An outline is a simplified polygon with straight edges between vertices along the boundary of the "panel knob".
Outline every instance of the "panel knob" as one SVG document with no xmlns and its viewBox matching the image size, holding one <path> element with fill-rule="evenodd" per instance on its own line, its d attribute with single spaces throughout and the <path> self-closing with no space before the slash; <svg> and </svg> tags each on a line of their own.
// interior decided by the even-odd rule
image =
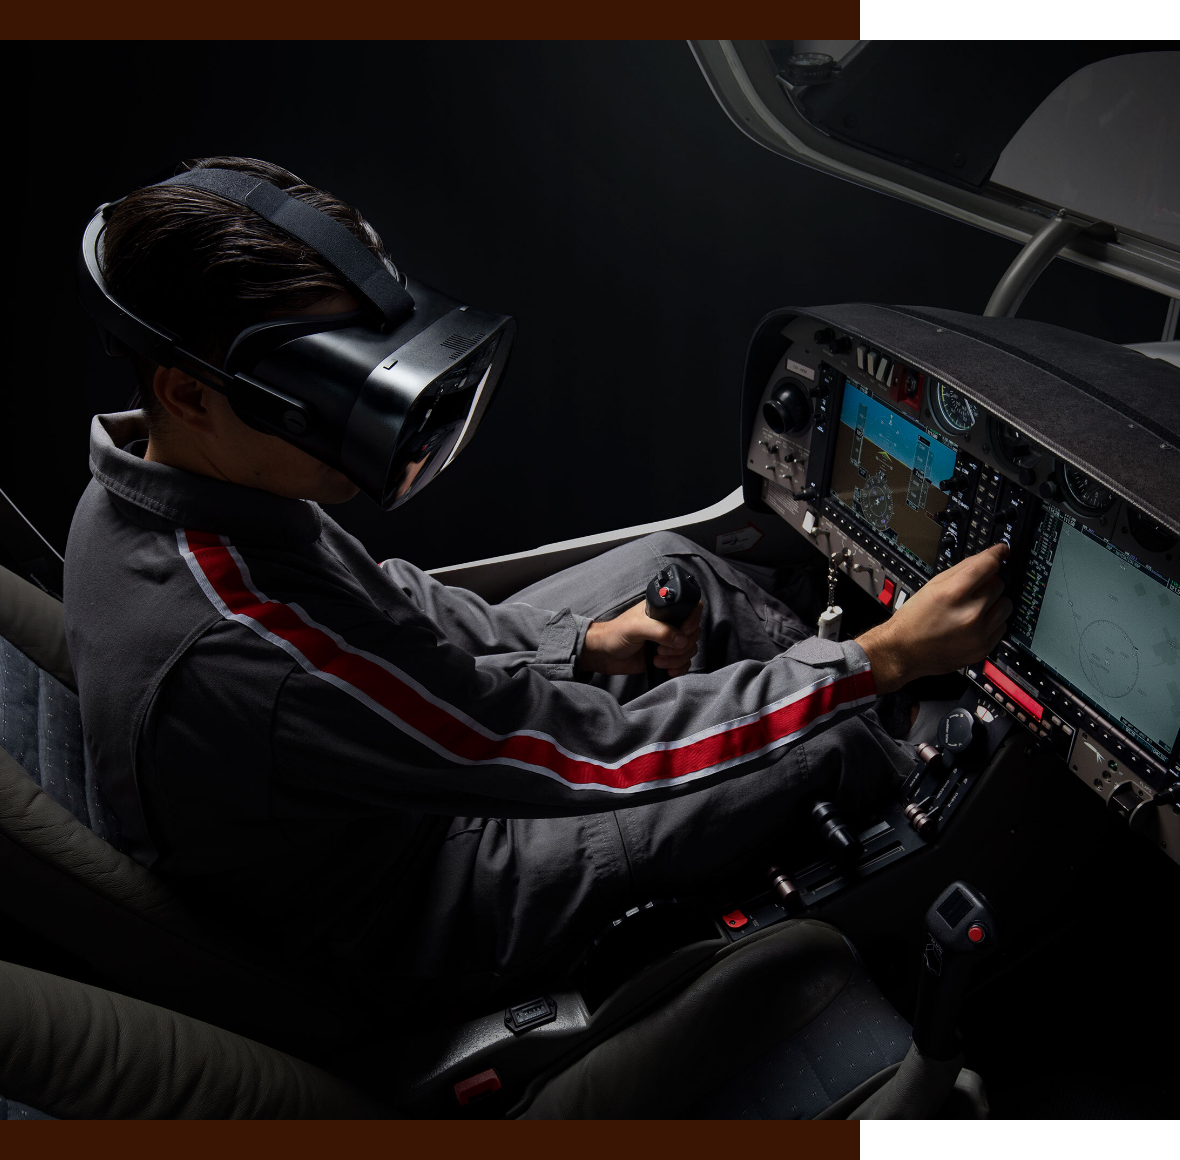
<svg viewBox="0 0 1180 1160">
<path fill-rule="evenodd" d="M 802 433 L 811 423 L 811 412 L 807 389 L 797 379 L 784 378 L 775 384 L 763 409 L 763 417 L 768 426 L 777 433 Z"/>
</svg>

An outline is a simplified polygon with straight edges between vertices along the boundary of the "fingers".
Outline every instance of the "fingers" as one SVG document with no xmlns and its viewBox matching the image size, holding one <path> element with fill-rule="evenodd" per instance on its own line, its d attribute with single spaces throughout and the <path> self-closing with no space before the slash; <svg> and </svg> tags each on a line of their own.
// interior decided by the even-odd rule
<svg viewBox="0 0 1180 1160">
<path fill-rule="evenodd" d="M 658 650 L 659 655 L 671 656 L 683 653 L 689 658 L 696 653 L 696 645 L 701 636 L 700 623 L 704 604 L 699 603 L 680 626 L 667 626 L 675 630 L 673 638 L 666 642 L 660 642 Z"/>
<path fill-rule="evenodd" d="M 957 574 L 955 578 L 962 584 L 964 593 L 973 593 L 980 587 L 998 576 L 1001 564 L 1010 554 L 1007 545 L 1001 542 L 992 546 L 986 550 L 963 560 L 951 571 Z"/>
<path fill-rule="evenodd" d="M 993 577 L 968 597 L 965 606 L 971 619 L 978 619 L 985 616 L 995 605 L 1003 599 L 1004 583 L 1000 577 Z M 1007 606 L 1011 607 L 1010 600 Z"/>
<path fill-rule="evenodd" d="M 679 633 L 669 645 L 661 644 L 657 649 L 658 654 L 667 656 L 681 654 L 690 650 L 695 653 L 697 644 L 702 636 L 699 628 L 687 636 Z"/>
<path fill-rule="evenodd" d="M 654 667 L 667 670 L 673 675 L 689 671 L 692 656 L 696 654 L 694 653 L 688 656 L 681 656 L 669 657 L 656 655 L 652 662 Z"/>
<path fill-rule="evenodd" d="M 687 646 L 687 639 L 677 626 L 660 622 L 644 616 L 636 619 L 634 631 L 641 639 L 656 643 L 663 652 L 678 652 Z"/>
</svg>

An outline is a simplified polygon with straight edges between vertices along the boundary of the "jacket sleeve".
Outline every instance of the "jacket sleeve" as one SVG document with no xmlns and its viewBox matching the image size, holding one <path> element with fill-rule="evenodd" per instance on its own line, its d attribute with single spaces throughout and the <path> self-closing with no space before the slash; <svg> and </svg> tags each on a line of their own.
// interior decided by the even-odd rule
<svg viewBox="0 0 1180 1160">
<path fill-rule="evenodd" d="M 451 815 L 532 816 L 568 815 L 637 805 L 768 766 L 805 738 L 827 728 L 876 697 L 868 661 L 860 646 L 808 639 L 770 661 L 744 661 L 709 674 L 690 674 L 670 681 L 623 705 L 595 685 L 547 679 L 527 665 L 513 672 L 436 639 L 427 626 L 368 619 L 341 628 L 300 632 L 297 660 L 278 698 L 273 736 L 276 776 L 302 794 L 328 791 L 367 806 L 428 811 Z"/>
<path fill-rule="evenodd" d="M 381 563 L 381 570 L 430 621 L 444 628 L 448 642 L 474 656 L 491 659 L 508 674 L 526 666 L 549 680 L 571 680 L 576 677 L 577 663 L 590 620 L 567 609 L 547 610 L 523 603 L 492 605 L 468 590 L 446 586 L 404 561 L 393 559 Z"/>
<path fill-rule="evenodd" d="M 876 699 L 868 658 L 858 645 L 808 639 L 769 661 L 748 661 L 669 681 L 623 705 L 594 684 L 550 680 L 526 665 L 512 671 L 439 638 L 424 615 L 407 603 L 385 612 L 326 579 L 316 582 L 282 563 L 249 567 L 233 546 L 219 537 L 194 532 L 185 542 L 189 566 L 222 617 L 286 654 L 288 668 L 274 699 L 269 731 L 273 778 L 306 799 L 322 800 L 324 810 L 353 806 L 489 816 L 568 815 L 636 805 L 765 767 L 801 741 Z"/>
</svg>

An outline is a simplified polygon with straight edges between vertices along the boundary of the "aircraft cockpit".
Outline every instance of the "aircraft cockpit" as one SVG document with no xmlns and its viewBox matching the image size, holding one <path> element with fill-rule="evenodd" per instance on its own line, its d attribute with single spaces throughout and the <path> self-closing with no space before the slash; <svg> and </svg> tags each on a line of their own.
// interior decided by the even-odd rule
<svg viewBox="0 0 1180 1160">
<path fill-rule="evenodd" d="M 418 1012 L 412 1029 L 222 926 L 122 849 L 117 821 L 94 784 L 63 627 L 61 554 L 0 491 L 0 857 L 9 885 L 1 902 L 0 974 L 14 1002 L 0 1005 L 0 1104 L 13 1116 L 406 1116 L 448 1118 L 771 1118 L 1172 1116 L 1171 1085 L 1147 1074 L 1165 1062 L 1172 1038 L 1170 909 L 1180 880 L 1180 341 L 1180 53 L 1172 46 L 1099 42 L 1011 45 L 793 41 L 692 41 L 688 48 L 711 109 L 786 166 L 861 186 L 1020 244 L 980 314 L 930 304 L 766 301 L 710 417 L 736 487 L 699 511 L 506 553 L 429 568 L 431 578 L 493 602 L 653 532 L 681 536 L 788 605 L 822 641 L 847 642 L 884 623 L 963 560 L 1003 543 L 1002 582 L 1013 609 L 1000 643 L 977 661 L 874 700 L 874 710 L 914 758 L 886 793 L 865 801 L 808 795 L 781 832 L 688 894 L 651 897 L 614 915 L 545 982 L 487 1010 Z M 1159 307 L 1128 345 L 1021 314 L 1030 290 L 1052 262 L 1132 285 Z M 79 1057 L 120 1036 L 137 1047 L 130 1080 L 96 1062 L 81 1079 L 65 1064 L 18 1048 L 51 1039 Z M 341 522 L 379 559 L 390 525 L 374 510 Z M 1101 1061 L 1138 1055 L 1151 1066 L 1105 1069 Z M 733 279 L 756 258 L 733 254 Z M 849 258 L 833 236 L 833 264 Z"/>
</svg>

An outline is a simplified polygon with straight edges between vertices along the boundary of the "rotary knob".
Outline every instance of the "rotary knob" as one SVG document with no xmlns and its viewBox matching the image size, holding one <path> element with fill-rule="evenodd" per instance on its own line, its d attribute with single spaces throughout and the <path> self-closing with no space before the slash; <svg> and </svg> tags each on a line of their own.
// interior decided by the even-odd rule
<svg viewBox="0 0 1180 1160">
<path fill-rule="evenodd" d="M 811 411 L 807 389 L 797 379 L 783 378 L 774 385 L 763 408 L 763 417 L 768 426 L 778 434 L 805 432 L 811 421 Z"/>
</svg>

